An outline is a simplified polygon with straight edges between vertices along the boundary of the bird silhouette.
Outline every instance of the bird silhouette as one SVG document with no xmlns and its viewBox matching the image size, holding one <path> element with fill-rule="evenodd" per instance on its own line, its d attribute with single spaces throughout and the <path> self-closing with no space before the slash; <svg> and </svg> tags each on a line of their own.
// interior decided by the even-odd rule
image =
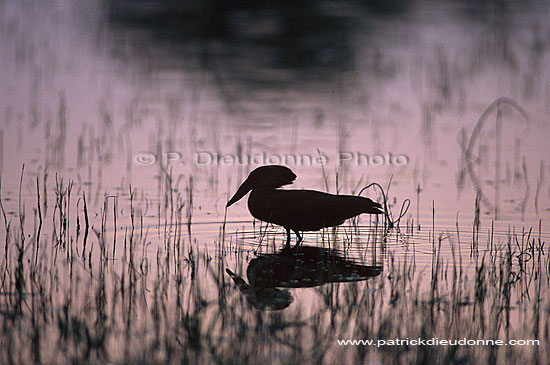
<svg viewBox="0 0 550 365">
<path fill-rule="evenodd" d="M 297 235 L 297 247 L 302 240 L 301 231 L 316 231 L 326 227 L 338 226 L 348 219 L 363 213 L 374 214 L 382 214 L 381 205 L 366 197 L 347 195 L 335 195 L 313 190 L 284 190 L 279 188 L 285 185 L 292 184 L 297 177 L 288 167 L 277 165 L 260 166 L 252 171 L 227 204 L 227 208 L 242 198 L 251 190 L 248 202 L 248 207 L 251 214 L 259 220 L 282 226 L 286 229 L 287 235 L 286 246 L 290 246 L 291 230 Z"/>
</svg>

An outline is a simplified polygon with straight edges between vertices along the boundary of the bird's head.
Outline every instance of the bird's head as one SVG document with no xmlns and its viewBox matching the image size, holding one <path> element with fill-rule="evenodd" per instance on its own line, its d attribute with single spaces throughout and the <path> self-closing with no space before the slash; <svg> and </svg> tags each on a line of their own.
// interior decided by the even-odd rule
<svg viewBox="0 0 550 365">
<path fill-rule="evenodd" d="M 288 184 L 292 184 L 296 178 L 296 176 L 288 167 L 277 165 L 269 165 L 267 166 L 262 166 L 257 168 L 251 172 L 246 180 L 242 183 L 233 197 L 232 197 L 227 204 L 227 208 L 243 197 L 251 190 L 257 188 L 272 188 L 274 189 Z"/>
</svg>

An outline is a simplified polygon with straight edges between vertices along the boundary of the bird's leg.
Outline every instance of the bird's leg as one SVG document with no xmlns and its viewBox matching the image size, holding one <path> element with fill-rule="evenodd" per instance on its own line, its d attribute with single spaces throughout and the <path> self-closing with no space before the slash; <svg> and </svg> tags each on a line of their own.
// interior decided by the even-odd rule
<svg viewBox="0 0 550 365">
<path fill-rule="evenodd" d="M 298 245 L 302 242 L 303 238 L 300 234 L 299 231 L 295 230 L 293 230 L 297 237 L 297 242 L 295 246 L 295 248 L 299 246 Z"/>
<path fill-rule="evenodd" d="M 286 247 L 284 248 L 290 248 L 290 244 L 291 236 L 290 229 L 288 228 L 286 228 L 287 236 Z"/>
</svg>

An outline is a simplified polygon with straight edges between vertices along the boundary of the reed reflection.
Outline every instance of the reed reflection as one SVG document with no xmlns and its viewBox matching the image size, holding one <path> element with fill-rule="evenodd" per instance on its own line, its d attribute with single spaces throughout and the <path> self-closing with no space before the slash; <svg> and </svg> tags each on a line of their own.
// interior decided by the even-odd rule
<svg viewBox="0 0 550 365">
<path fill-rule="evenodd" d="M 314 287 L 330 283 L 353 282 L 365 280 L 379 275 L 382 271 L 382 266 L 369 266 L 358 263 L 344 257 L 340 251 L 310 246 L 300 246 L 291 249 L 286 247 L 276 254 L 263 254 L 249 262 L 247 269 L 248 283 L 242 278 L 226 267 L 226 272 L 230 275 L 237 287 L 251 305 L 258 309 L 265 310 L 281 310 L 287 308 L 293 301 L 293 296 L 287 288 L 301 288 Z"/>
</svg>

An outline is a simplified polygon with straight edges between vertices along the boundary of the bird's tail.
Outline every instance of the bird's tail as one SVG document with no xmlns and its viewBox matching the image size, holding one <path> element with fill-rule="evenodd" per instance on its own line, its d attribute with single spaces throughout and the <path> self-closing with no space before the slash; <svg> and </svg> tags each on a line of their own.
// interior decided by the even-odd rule
<svg viewBox="0 0 550 365">
<path fill-rule="evenodd" d="M 365 209 L 364 213 L 373 214 L 383 214 L 384 212 L 381 204 L 373 201 L 367 198 L 364 198 L 369 200 L 368 204 L 365 204 Z"/>
</svg>

